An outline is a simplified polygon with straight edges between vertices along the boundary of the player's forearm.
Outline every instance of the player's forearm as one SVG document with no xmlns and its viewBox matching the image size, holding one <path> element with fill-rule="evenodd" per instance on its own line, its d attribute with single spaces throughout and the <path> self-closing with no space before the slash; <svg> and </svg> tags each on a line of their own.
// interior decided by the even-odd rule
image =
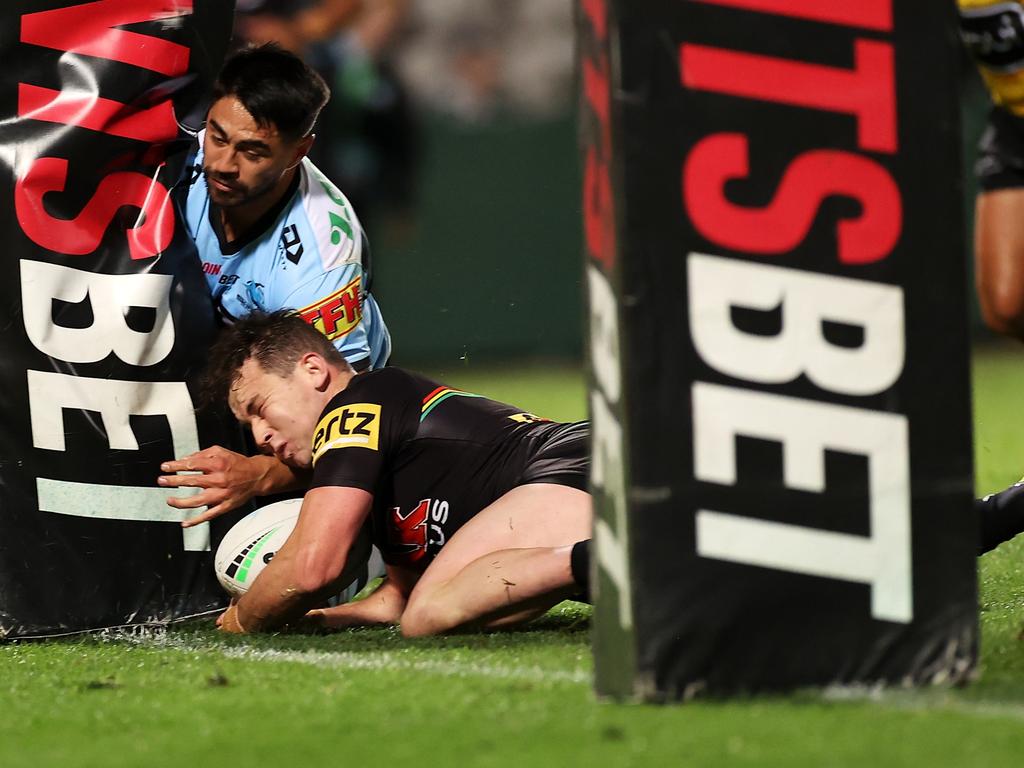
<svg viewBox="0 0 1024 768">
<path fill-rule="evenodd" d="M 300 619 L 309 610 L 346 585 L 339 582 L 344 572 L 351 540 L 327 534 L 308 538 L 297 528 L 267 567 L 253 583 L 252 588 L 239 601 L 236 607 L 236 614 L 244 632 L 272 630 Z"/>
<path fill-rule="evenodd" d="M 304 488 L 309 482 L 309 473 L 286 465 L 274 457 L 270 456 L 259 455 L 248 458 L 258 476 L 255 488 L 256 495 L 265 496 Z"/>
<path fill-rule="evenodd" d="M 251 590 L 240 598 L 236 606 L 236 616 L 244 632 L 253 632 L 273 630 L 299 618 L 317 602 L 318 594 L 303 584 L 294 559 L 282 549 L 254 583 Z"/>
</svg>

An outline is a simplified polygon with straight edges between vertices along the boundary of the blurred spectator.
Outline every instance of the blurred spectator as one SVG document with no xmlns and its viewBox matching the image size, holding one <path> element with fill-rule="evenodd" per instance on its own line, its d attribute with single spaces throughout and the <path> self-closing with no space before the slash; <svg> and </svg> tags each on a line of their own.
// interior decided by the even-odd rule
<svg viewBox="0 0 1024 768">
<path fill-rule="evenodd" d="M 252 42 L 259 43 L 274 41 L 297 54 L 307 56 L 311 46 L 331 38 L 346 24 L 360 13 L 364 4 L 361 0 L 318 0 L 314 3 L 307 0 L 238 0 L 236 4 L 235 39 L 242 43 Z"/>
<path fill-rule="evenodd" d="M 571 108 L 574 71 L 574 30 L 573 3 L 565 0 L 431 0 L 416 3 L 410 15 L 409 33 L 396 57 L 399 73 L 421 106 L 471 122 L 491 120 L 508 113 L 527 119 L 546 119 L 563 115 Z"/>
<path fill-rule="evenodd" d="M 419 156 L 417 128 L 403 88 L 388 60 L 409 10 L 409 0 L 240 0 L 236 9 L 236 37 L 243 42 L 263 42 L 273 40 L 303 56 L 329 83 L 333 94 L 318 127 L 318 139 L 311 156 L 349 197 L 373 241 L 377 221 L 382 214 L 398 214 L 404 218 L 411 212 L 415 197 L 416 168 Z"/>
</svg>

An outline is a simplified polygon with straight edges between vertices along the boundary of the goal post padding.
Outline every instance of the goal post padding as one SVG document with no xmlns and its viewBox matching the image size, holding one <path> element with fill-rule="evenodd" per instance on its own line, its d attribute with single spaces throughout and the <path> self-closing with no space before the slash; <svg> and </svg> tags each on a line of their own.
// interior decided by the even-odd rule
<svg viewBox="0 0 1024 768">
<path fill-rule="evenodd" d="M 170 3 L 157 1 L 83 3 L 38 1 L 4 3 L 0 46 L 7 64 L 0 82 L 0 97 L 6 117 L 0 135 L 5 181 L 0 209 L 5 280 L 0 283 L 0 412 L 0 638 L 44 636 L 119 625 L 163 622 L 216 609 L 225 601 L 212 572 L 210 524 L 182 530 L 182 513 L 164 504 L 171 491 L 155 486 L 161 462 L 214 442 L 237 444 L 237 433 L 221 418 L 196 415 L 192 388 L 215 329 L 209 293 L 194 247 L 176 212 L 172 189 L 182 181 L 189 140 L 179 129 L 179 121 L 198 126 L 212 78 L 221 64 L 230 34 L 233 3 L 204 1 Z"/>
<path fill-rule="evenodd" d="M 599 694 L 656 699 L 795 688 L 803 685 L 948 682 L 967 679 L 975 664 L 977 640 L 976 552 L 979 527 L 971 512 L 973 479 L 965 250 L 953 7 L 940 4 L 923 11 L 910 0 L 822 3 L 799 0 L 578 0 L 584 226 L 590 329 L 589 344 L 595 521 L 595 681 Z"/>
</svg>

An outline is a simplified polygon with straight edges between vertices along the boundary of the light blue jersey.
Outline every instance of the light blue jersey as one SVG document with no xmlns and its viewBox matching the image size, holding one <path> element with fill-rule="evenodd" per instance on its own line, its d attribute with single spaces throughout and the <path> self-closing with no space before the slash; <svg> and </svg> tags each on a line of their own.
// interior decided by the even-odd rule
<svg viewBox="0 0 1024 768">
<path fill-rule="evenodd" d="M 375 300 L 368 294 L 367 247 L 361 226 L 348 200 L 306 157 L 301 161 L 295 181 L 279 204 L 254 226 L 254 236 L 229 243 L 225 242 L 219 212 L 211 203 L 202 169 L 202 132 L 186 204 L 186 219 L 189 232 L 195 241 L 218 314 L 228 323 L 254 311 L 271 312 L 287 308 L 298 310 L 305 320 L 325 334 L 357 370 L 382 368 L 390 355 L 391 339 Z"/>
</svg>

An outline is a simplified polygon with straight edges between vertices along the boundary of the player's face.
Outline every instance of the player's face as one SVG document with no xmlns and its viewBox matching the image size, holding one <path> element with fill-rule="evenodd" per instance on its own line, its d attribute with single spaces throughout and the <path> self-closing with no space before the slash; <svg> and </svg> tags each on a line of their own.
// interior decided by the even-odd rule
<svg viewBox="0 0 1024 768">
<path fill-rule="evenodd" d="M 239 421 L 249 424 L 258 447 L 265 453 L 273 455 L 286 464 L 295 467 L 309 467 L 312 462 L 311 448 L 313 433 L 323 405 L 317 395 L 317 391 L 297 364 L 295 372 L 286 377 L 268 372 L 252 359 L 247 359 L 240 370 L 240 375 L 229 395 L 229 406 Z"/>
<path fill-rule="evenodd" d="M 274 125 L 260 126 L 234 96 L 226 96 L 213 103 L 208 113 L 203 145 L 205 159 L 203 168 L 211 200 L 219 206 L 227 208 L 259 202 L 276 192 L 283 192 L 288 183 L 284 178 L 286 171 L 297 164 L 308 149 L 310 139 L 290 140 L 281 135 Z"/>
</svg>

